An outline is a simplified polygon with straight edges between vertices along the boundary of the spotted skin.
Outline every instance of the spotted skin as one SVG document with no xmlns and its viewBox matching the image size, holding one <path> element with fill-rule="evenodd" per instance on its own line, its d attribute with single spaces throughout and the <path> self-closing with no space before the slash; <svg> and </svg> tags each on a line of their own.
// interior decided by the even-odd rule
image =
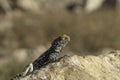
<svg viewBox="0 0 120 80">
<path fill-rule="evenodd" d="M 52 62 L 56 61 L 59 57 L 60 53 L 66 45 L 70 40 L 69 36 L 65 35 L 59 37 L 53 41 L 50 48 L 43 54 L 37 59 L 33 62 L 34 69 L 38 69 L 51 62 Z"/>
<path fill-rule="evenodd" d="M 29 74 L 34 71 L 34 70 L 39 69 L 42 67 L 43 67 L 48 64 L 52 62 L 57 61 L 60 57 L 60 53 L 70 40 L 70 37 L 64 34 L 65 35 L 60 36 L 54 40 L 51 44 L 51 47 L 45 52 L 40 56 L 33 62 L 28 65 L 27 66 L 23 72 L 22 72 L 20 76 L 25 76 Z M 16 79 L 10 79 L 13 80 L 18 80 Z"/>
</svg>

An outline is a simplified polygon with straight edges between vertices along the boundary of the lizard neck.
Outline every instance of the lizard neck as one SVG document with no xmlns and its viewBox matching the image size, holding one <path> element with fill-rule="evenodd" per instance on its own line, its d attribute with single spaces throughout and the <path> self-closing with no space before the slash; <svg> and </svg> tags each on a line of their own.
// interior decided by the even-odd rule
<svg viewBox="0 0 120 80">
<path fill-rule="evenodd" d="M 51 46 L 49 50 L 59 53 L 63 50 L 63 47 L 61 46 L 57 47 L 59 46 Z"/>
</svg>

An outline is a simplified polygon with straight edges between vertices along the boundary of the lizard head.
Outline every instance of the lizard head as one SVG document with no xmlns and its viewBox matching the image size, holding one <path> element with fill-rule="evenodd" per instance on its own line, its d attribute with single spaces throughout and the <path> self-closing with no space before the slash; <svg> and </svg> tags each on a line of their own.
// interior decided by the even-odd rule
<svg viewBox="0 0 120 80">
<path fill-rule="evenodd" d="M 70 40 L 70 37 L 69 36 L 64 34 L 65 35 L 60 36 L 57 38 L 52 42 L 52 46 L 55 50 L 56 51 L 61 51 L 63 47 L 64 48 Z"/>
</svg>

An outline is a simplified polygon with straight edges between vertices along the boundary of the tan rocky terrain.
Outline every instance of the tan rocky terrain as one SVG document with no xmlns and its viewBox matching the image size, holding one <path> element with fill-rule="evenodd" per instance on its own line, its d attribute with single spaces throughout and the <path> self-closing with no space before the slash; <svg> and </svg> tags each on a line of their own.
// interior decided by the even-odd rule
<svg viewBox="0 0 120 80">
<path fill-rule="evenodd" d="M 29 75 L 24 77 L 22 77 L 18 80 L 119 80 L 120 78 L 120 51 L 114 51 L 116 50 L 112 51 L 113 50 L 109 51 L 105 51 L 105 53 L 101 55 L 97 56 L 90 56 L 92 55 L 86 56 L 78 56 L 76 55 L 62 58 L 60 61 L 56 62 L 50 64 L 45 67 L 35 71 Z"/>
<path fill-rule="evenodd" d="M 102 53 L 96 53 L 98 52 L 105 48 L 109 48 L 116 49 L 120 50 L 120 6 L 118 1 L 120 1 L 120 0 L 67 0 L 0 0 L 0 80 L 6 80 L 10 79 L 10 77 L 20 72 L 23 67 L 30 62 L 35 59 L 47 49 L 50 44 L 51 40 L 52 40 L 57 36 L 63 34 L 68 34 L 71 38 L 72 39 L 70 43 L 65 50 L 67 52 L 63 52 L 63 54 L 65 53 L 83 55 L 99 55 Z"/>
</svg>

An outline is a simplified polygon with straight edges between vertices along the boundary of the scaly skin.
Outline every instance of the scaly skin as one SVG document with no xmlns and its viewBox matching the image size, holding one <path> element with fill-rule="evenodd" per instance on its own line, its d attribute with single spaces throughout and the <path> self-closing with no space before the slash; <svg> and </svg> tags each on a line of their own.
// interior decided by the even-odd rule
<svg viewBox="0 0 120 80">
<path fill-rule="evenodd" d="M 60 36 L 53 41 L 50 48 L 40 56 L 33 62 L 26 66 L 25 70 L 23 72 L 12 79 L 10 80 L 20 80 L 16 78 L 19 76 L 23 76 L 23 77 L 30 74 L 32 72 L 37 69 L 41 69 L 39 68 L 43 67 L 48 64 L 52 62 L 57 61 L 60 57 L 60 53 L 70 40 L 70 37 L 64 34 L 65 35 Z"/>
</svg>

